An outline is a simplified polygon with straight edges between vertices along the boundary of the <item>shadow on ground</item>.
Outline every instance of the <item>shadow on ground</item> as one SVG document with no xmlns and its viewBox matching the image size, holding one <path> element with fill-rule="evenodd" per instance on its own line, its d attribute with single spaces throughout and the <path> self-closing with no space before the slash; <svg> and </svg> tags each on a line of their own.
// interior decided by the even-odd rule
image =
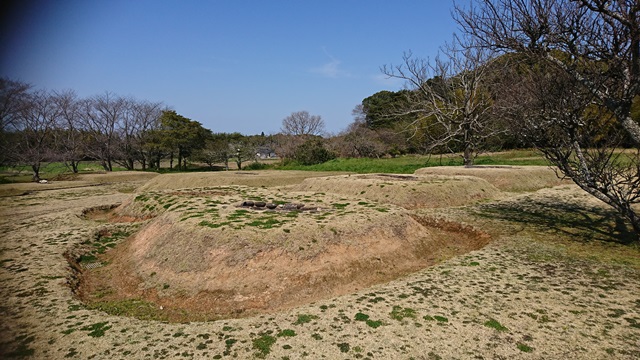
<svg viewBox="0 0 640 360">
<path fill-rule="evenodd" d="M 585 242 L 592 241 L 600 241 L 617 243 L 627 245 L 639 240 L 639 234 L 635 233 L 630 225 L 612 209 L 591 206 L 559 200 L 560 201 L 527 199 L 523 201 L 487 204 L 473 210 L 474 215 L 485 218 L 506 221 L 524 226 L 532 230 L 545 233 L 559 233 L 575 241 Z"/>
</svg>

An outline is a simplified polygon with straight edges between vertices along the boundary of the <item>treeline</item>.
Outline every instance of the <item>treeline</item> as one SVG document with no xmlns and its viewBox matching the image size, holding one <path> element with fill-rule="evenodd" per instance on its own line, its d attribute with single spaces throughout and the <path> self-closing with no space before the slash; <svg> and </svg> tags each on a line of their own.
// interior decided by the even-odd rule
<svg viewBox="0 0 640 360">
<path fill-rule="evenodd" d="M 112 171 L 115 165 L 127 169 L 160 169 L 162 160 L 168 160 L 170 168 L 186 169 L 188 161 L 200 161 L 213 167 L 216 163 L 228 164 L 233 157 L 240 169 L 243 161 L 255 158 L 260 150 L 266 157 L 271 156 L 269 138 L 265 136 L 246 136 L 239 134 L 214 133 L 198 122 L 182 116 L 162 103 L 120 96 L 109 92 L 86 98 L 79 97 L 72 91 L 58 92 L 32 89 L 30 85 L 2 77 L 0 81 L 0 166 L 27 166 L 31 168 L 34 180 L 40 180 L 40 168 L 43 163 L 61 162 L 76 174 L 82 161 L 98 161 L 106 171 Z"/>
</svg>

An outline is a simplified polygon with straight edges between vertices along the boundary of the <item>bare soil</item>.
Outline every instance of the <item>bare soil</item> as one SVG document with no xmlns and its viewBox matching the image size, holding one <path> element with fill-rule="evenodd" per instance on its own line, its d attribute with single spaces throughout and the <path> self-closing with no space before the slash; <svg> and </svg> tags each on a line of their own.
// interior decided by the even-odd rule
<svg viewBox="0 0 640 360">
<path fill-rule="evenodd" d="M 251 186 L 241 177 L 188 186 L 194 179 L 174 179 L 163 184 L 145 177 L 97 181 L 97 185 L 36 191 L 40 184 L 27 185 L 25 195 L 3 197 L 0 211 L 0 358 L 62 358 L 126 359 L 221 358 L 434 359 L 471 358 L 500 359 L 636 359 L 640 357 L 640 249 L 633 233 L 612 211 L 572 185 L 543 182 L 530 190 L 518 190 L 518 184 L 501 181 L 522 181 L 495 170 L 483 169 L 474 180 L 474 169 L 464 170 L 461 178 L 444 168 L 433 174 L 328 178 L 326 190 L 302 189 L 302 175 L 291 176 L 288 185 L 278 185 L 276 177 Z M 423 194 L 419 202 L 389 201 L 426 176 L 437 176 L 442 185 L 426 182 L 438 204 L 429 204 Z M 237 207 L 243 200 L 304 203 L 311 211 L 274 213 Z M 465 181 L 492 194 L 458 191 L 457 184 Z M 67 262 L 91 251 L 97 256 L 82 266 Z M 74 289 L 95 301 L 83 302 Z M 116 214 L 96 210 L 117 207 Z M 83 283 L 77 288 L 79 278 L 88 274 Z"/>
</svg>

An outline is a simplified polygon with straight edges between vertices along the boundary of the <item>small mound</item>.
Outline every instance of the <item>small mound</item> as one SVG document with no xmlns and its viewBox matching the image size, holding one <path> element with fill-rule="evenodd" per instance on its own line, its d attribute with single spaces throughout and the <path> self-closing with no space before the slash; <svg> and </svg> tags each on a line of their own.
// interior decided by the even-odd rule
<svg viewBox="0 0 640 360">
<path fill-rule="evenodd" d="M 142 193 L 129 203 L 117 209 L 123 213 L 154 211 L 159 215 L 101 259 L 105 266 L 85 272 L 79 291 L 84 300 L 98 308 L 102 303 L 141 299 L 156 304 L 166 319 L 177 321 L 207 320 L 273 312 L 325 298 L 347 293 L 411 273 L 449 257 L 482 247 L 489 241 L 486 236 L 471 230 L 439 226 L 412 215 L 406 210 L 396 206 L 314 192 L 273 192 L 263 189 L 236 186 L 227 187 Z M 248 207 L 246 199 L 283 205 L 280 209 Z M 287 204 L 304 204 L 304 207 L 288 207 Z"/>
<path fill-rule="evenodd" d="M 304 191 L 323 192 L 356 197 L 379 202 L 393 204 L 408 209 L 448 207 L 466 205 L 480 200 L 493 198 L 499 193 L 498 189 L 485 180 L 477 177 L 466 176 L 418 175 L 369 174 L 363 175 L 347 175 L 307 179 L 300 183 L 290 187 L 296 191 Z"/>
<path fill-rule="evenodd" d="M 419 169 L 415 171 L 415 175 L 421 176 L 432 175 L 461 176 L 472 176 L 486 180 L 501 191 L 516 192 L 522 192 L 535 191 L 545 188 L 570 183 L 566 180 L 560 179 L 552 168 L 543 166 L 475 166 L 473 167 L 431 167 Z"/>
</svg>

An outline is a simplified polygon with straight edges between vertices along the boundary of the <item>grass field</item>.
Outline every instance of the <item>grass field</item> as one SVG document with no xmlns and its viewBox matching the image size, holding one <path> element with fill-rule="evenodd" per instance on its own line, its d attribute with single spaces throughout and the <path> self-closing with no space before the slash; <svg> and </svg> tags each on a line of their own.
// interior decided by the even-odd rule
<svg viewBox="0 0 640 360">
<path fill-rule="evenodd" d="M 318 165 L 306 166 L 294 164 L 277 167 L 278 169 L 289 170 L 330 171 L 342 171 L 360 173 L 386 173 L 409 174 L 420 168 L 438 166 L 462 166 L 462 158 L 458 155 L 448 155 L 437 155 L 427 156 L 409 155 L 392 158 L 382 158 L 378 159 L 366 158 L 341 158 L 329 161 Z M 475 165 L 498 165 L 517 166 L 534 165 L 545 166 L 549 163 L 543 158 L 541 154 L 533 150 L 511 150 L 513 151 L 482 154 L 476 158 Z"/>
</svg>

